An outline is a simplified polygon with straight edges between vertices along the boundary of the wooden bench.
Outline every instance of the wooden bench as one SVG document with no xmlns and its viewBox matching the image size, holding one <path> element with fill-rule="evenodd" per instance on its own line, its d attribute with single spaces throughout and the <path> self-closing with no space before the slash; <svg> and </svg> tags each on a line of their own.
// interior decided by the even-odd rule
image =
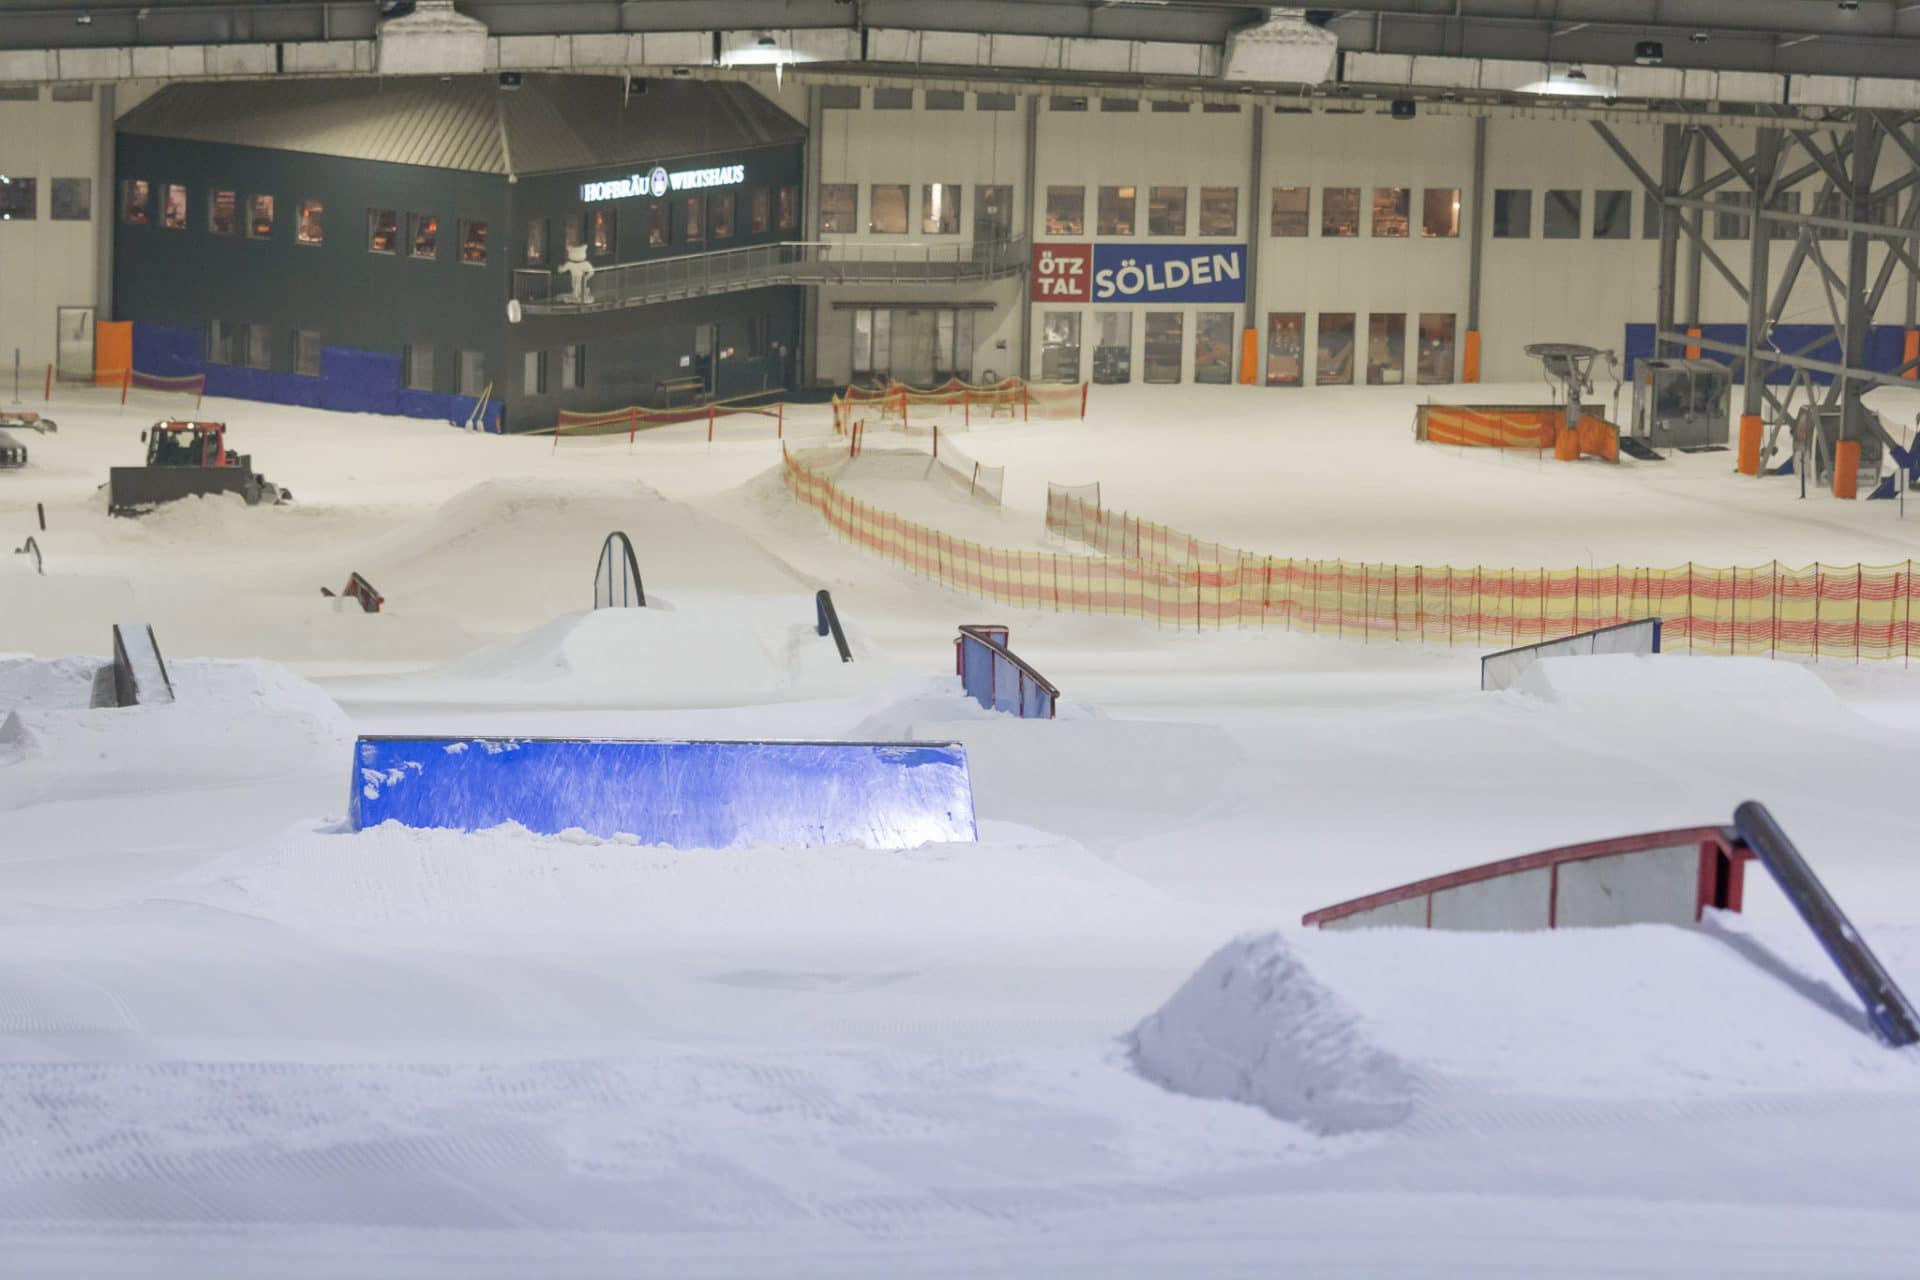
<svg viewBox="0 0 1920 1280">
<path fill-rule="evenodd" d="M 703 375 L 686 375 L 656 381 L 653 390 L 654 407 L 663 408 L 672 407 L 673 397 L 678 394 L 686 393 L 696 400 L 706 391 L 706 381 Z"/>
</svg>

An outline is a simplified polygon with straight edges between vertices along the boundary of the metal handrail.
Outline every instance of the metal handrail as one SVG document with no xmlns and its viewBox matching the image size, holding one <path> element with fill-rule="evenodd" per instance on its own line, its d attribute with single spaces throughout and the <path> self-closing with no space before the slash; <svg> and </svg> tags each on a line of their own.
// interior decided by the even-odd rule
<svg viewBox="0 0 1920 1280">
<path fill-rule="evenodd" d="M 516 268 L 513 273 L 513 297 L 523 308 L 535 311 L 596 311 L 777 284 L 920 283 L 994 279 L 1026 269 L 1029 251 L 1025 240 L 952 243 L 908 242 L 896 244 L 805 242 L 781 242 L 644 260 L 598 268 L 586 287 L 590 300 L 574 300 L 571 282 L 543 268 Z"/>
</svg>

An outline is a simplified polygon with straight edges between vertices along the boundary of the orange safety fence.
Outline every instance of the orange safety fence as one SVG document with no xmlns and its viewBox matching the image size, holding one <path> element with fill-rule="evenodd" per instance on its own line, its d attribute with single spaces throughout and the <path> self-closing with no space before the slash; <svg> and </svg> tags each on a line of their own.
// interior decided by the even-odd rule
<svg viewBox="0 0 1920 1280">
<path fill-rule="evenodd" d="M 196 412 L 202 405 L 206 378 L 205 374 L 170 376 L 151 374 L 130 368 L 100 368 L 84 373 L 65 371 L 50 363 L 46 370 L 43 399 L 50 402 L 56 387 L 79 386 L 118 389 L 120 404 L 126 404 L 131 391 L 138 390 L 193 397 Z"/>
<path fill-rule="evenodd" d="M 1713 567 L 1533 569 L 1381 564 L 1259 556 L 1193 538 L 1180 565 L 1135 554 L 1062 554 L 985 547 L 865 504 L 842 491 L 808 458 L 782 448 L 787 488 L 852 543 L 950 588 L 1017 607 L 1135 617 L 1181 628 L 1272 627 L 1363 640 L 1510 646 L 1538 642 L 1644 617 L 1663 618 L 1663 649 L 1704 653 L 1867 659 L 1909 658 L 1915 645 L 1914 600 L 1920 593 L 1914 561 L 1889 566 Z M 1177 532 L 1063 497 L 1050 527 L 1092 529 L 1095 544 L 1180 550 Z"/>
<path fill-rule="evenodd" d="M 1416 407 L 1415 438 L 1432 443 L 1472 447 L 1546 450 L 1555 448 L 1564 424 L 1564 408 L 1548 406 L 1496 406 L 1424 405 Z M 1582 414 L 1575 436 L 1579 454 L 1618 461 L 1618 428 L 1613 424 L 1594 415 Z"/>
<path fill-rule="evenodd" d="M 965 489 L 974 500 L 996 507 L 1002 505 L 1005 473 L 1005 466 L 986 466 L 968 457 L 949 441 L 943 441 L 939 428 L 935 426 L 932 437 L 932 456 L 937 465 L 956 484 Z"/>
<path fill-rule="evenodd" d="M 1084 419 L 1090 384 L 1064 385 L 1034 384 L 1015 376 L 989 384 L 971 384 L 954 377 L 935 387 L 917 388 L 895 381 L 883 387 L 850 386 L 833 398 L 835 432 L 841 433 L 857 413 L 864 418 L 873 409 L 882 420 L 898 420 L 903 429 L 912 427 L 916 418 L 923 419 L 934 412 L 960 410 L 963 423 L 970 425 L 975 416 L 1016 418 L 1025 421 L 1037 416 L 1050 419 Z"/>
<path fill-rule="evenodd" d="M 723 418 L 746 416 L 773 420 L 775 438 L 784 438 L 785 401 L 751 405 L 723 402 L 672 409 L 652 409 L 635 406 L 597 412 L 559 411 L 555 428 L 556 448 L 560 436 L 629 434 L 630 441 L 639 431 L 656 427 L 694 423 L 706 423 L 709 441 L 716 437 L 716 424 Z"/>
</svg>

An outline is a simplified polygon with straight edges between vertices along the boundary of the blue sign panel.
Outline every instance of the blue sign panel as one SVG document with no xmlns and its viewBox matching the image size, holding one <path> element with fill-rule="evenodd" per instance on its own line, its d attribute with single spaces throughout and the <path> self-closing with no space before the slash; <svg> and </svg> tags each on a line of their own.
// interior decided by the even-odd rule
<svg viewBox="0 0 1920 1280">
<path fill-rule="evenodd" d="M 1154 245 L 1095 243 L 1091 299 L 1096 303 L 1243 303 L 1246 296 L 1246 245 Z"/>
<path fill-rule="evenodd" d="M 759 844 L 794 846 L 853 844 L 879 849 L 905 849 L 932 842 L 972 841 L 977 839 L 966 753 L 958 744 L 826 742 L 745 742 L 490 738 L 482 739 L 364 737 L 356 743 L 350 819 L 355 830 L 395 821 L 411 827 L 479 830 L 514 822 L 543 835 L 577 828 L 598 836 L 632 835 L 644 842 L 691 850 Z"/>
</svg>

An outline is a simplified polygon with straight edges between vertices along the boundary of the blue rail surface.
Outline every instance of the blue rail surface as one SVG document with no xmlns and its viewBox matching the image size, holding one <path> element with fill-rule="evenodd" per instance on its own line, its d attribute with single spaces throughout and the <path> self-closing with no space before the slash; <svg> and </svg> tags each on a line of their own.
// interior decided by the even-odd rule
<svg viewBox="0 0 1920 1280">
<path fill-rule="evenodd" d="M 759 844 L 808 847 L 848 843 L 876 849 L 906 849 L 933 842 L 972 842 L 977 836 L 966 751 L 958 744 L 826 742 L 746 742 L 499 738 L 363 737 L 356 742 L 350 823 L 355 831 L 393 820 L 409 827 L 479 830 L 514 822 L 543 835 L 576 828 L 601 837 L 631 835 L 646 843 L 686 849 L 717 849 Z"/>
</svg>

